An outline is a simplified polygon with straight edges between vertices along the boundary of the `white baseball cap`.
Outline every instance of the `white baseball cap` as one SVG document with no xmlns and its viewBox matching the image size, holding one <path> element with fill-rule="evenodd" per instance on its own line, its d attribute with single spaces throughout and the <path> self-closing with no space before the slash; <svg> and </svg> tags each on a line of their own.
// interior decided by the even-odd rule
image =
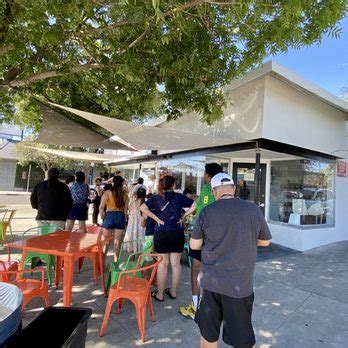
<svg viewBox="0 0 348 348">
<path fill-rule="evenodd" d="M 228 174 L 222 173 L 217 173 L 211 180 L 211 187 L 214 188 L 221 186 L 228 185 L 234 185 L 234 181 L 233 180 Z"/>
</svg>

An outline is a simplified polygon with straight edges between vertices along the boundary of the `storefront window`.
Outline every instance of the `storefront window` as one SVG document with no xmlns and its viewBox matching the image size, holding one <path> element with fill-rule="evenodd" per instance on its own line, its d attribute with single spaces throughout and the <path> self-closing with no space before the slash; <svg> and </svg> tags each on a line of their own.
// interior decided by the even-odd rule
<svg viewBox="0 0 348 348">
<path fill-rule="evenodd" d="M 275 161 L 271 163 L 271 185 L 270 208 L 270 220 L 299 226 L 318 225 L 330 225 L 334 224 L 334 202 L 335 198 L 334 189 L 335 166 L 333 164 L 310 160 L 293 160 L 289 161 Z"/>
<path fill-rule="evenodd" d="M 126 181 L 130 184 L 137 180 L 139 176 L 139 169 L 125 169 L 121 170 L 123 174 Z M 134 179 L 133 177 L 134 175 Z"/>
<path fill-rule="evenodd" d="M 223 170 L 223 172 L 228 174 L 229 172 L 229 159 L 220 158 L 220 157 L 207 156 L 206 159 L 206 163 L 212 163 L 214 162 L 220 164 Z"/>
<path fill-rule="evenodd" d="M 192 157 L 185 159 L 186 158 L 175 160 L 166 160 L 159 162 L 159 174 L 161 175 L 166 172 L 173 176 L 176 180 L 176 189 L 183 191 L 188 188 L 194 193 L 199 193 L 203 175 L 204 174 L 205 158 L 204 156 L 198 156 L 196 157 Z"/>
<path fill-rule="evenodd" d="M 185 174 L 185 189 L 189 189 L 192 193 L 196 193 L 197 192 L 198 180 L 197 172 L 188 169 Z"/>
</svg>

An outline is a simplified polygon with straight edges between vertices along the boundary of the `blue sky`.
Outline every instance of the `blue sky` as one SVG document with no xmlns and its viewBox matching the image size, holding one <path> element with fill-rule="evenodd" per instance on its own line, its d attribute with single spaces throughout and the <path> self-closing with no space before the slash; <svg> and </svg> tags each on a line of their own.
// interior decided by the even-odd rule
<svg viewBox="0 0 348 348">
<path fill-rule="evenodd" d="M 339 96 L 340 92 L 343 87 L 348 87 L 348 16 L 341 21 L 342 32 L 341 36 L 338 40 L 330 37 L 324 37 L 320 46 L 315 45 L 297 50 L 290 50 L 285 54 L 278 55 L 271 58 L 276 62 L 295 72 L 310 81 L 322 87 Z"/>
</svg>

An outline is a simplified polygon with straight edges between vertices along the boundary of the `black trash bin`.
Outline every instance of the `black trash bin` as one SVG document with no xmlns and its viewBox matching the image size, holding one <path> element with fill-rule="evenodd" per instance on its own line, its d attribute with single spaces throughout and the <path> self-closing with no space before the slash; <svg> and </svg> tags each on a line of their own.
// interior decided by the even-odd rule
<svg viewBox="0 0 348 348">
<path fill-rule="evenodd" d="M 18 334 L 13 337 L 6 346 L 6 348 L 30 347 L 69 348 L 84 348 L 87 332 L 87 326 L 88 320 L 92 313 L 92 310 L 88 308 L 78 308 L 50 307 L 45 309 Z"/>
</svg>

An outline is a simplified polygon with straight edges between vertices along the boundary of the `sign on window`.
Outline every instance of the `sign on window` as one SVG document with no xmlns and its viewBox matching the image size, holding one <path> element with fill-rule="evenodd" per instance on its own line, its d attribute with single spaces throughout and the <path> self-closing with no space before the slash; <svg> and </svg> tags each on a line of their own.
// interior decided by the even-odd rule
<svg viewBox="0 0 348 348">
<path fill-rule="evenodd" d="M 347 165 L 345 161 L 343 161 L 339 160 L 338 162 L 337 160 L 337 176 L 340 177 L 346 177 L 347 173 Z"/>
</svg>

